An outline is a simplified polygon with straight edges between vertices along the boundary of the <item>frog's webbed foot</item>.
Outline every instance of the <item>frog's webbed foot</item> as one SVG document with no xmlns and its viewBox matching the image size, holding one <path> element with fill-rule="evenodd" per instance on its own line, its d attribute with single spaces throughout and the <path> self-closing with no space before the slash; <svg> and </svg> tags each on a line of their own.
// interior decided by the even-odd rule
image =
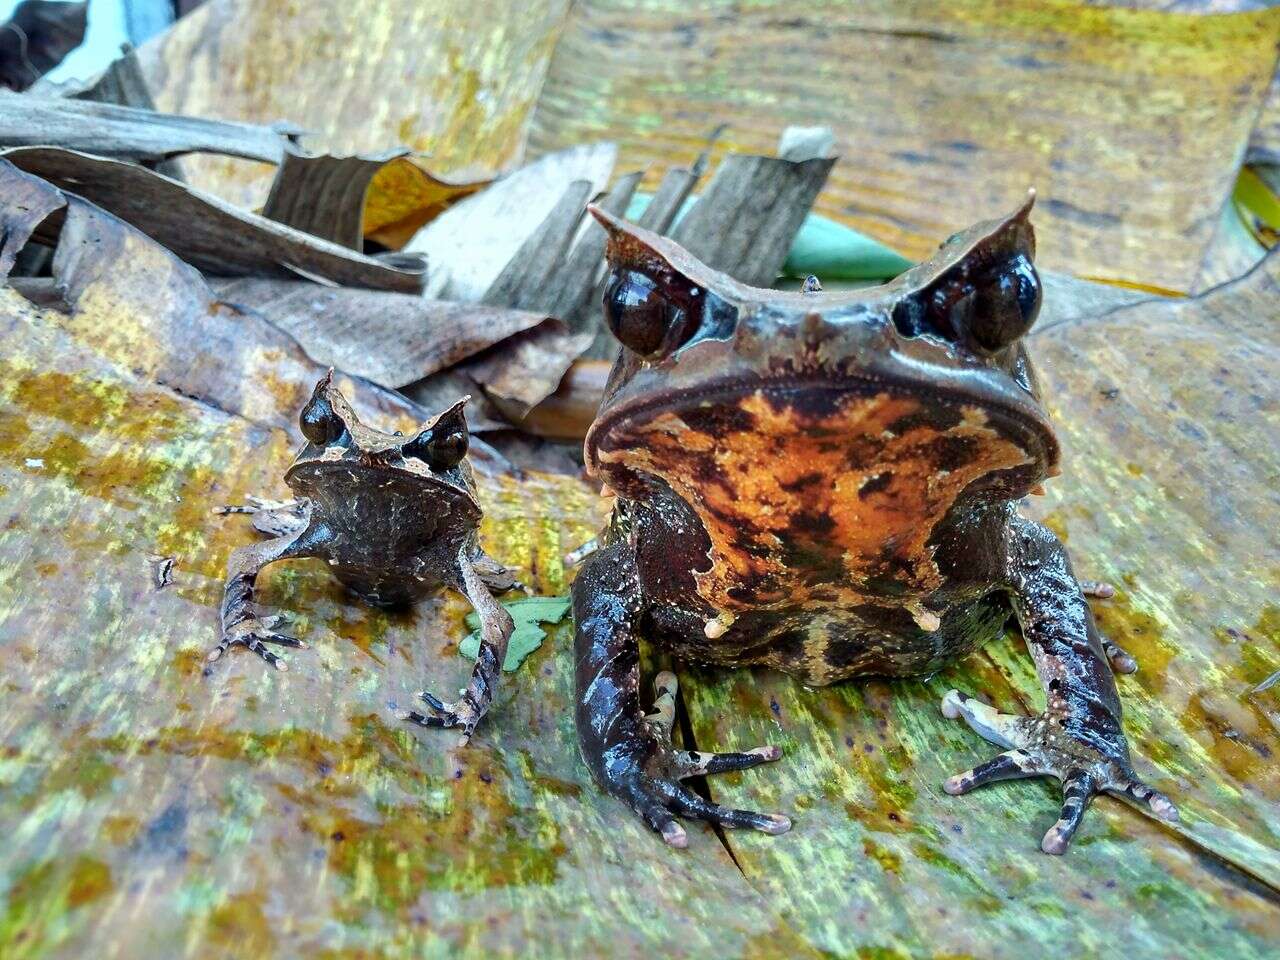
<svg viewBox="0 0 1280 960">
<path fill-rule="evenodd" d="M 469 684 L 458 701 L 448 704 L 426 691 L 417 694 L 434 712 L 425 714 L 414 711 L 402 711 L 397 714 L 399 719 L 427 727 L 460 728 L 462 732 L 461 744 L 465 745 L 492 702 L 514 623 L 509 613 L 493 599 L 484 571 L 466 557 L 465 553 L 458 556 L 459 572 L 464 592 L 480 619 L 481 642 Z"/>
<path fill-rule="evenodd" d="M 285 663 L 266 645 L 272 644 L 302 648 L 306 646 L 303 642 L 276 629 L 283 619 L 280 615 L 262 616 L 254 609 L 253 596 L 256 577 L 263 568 L 276 561 L 313 555 L 314 549 L 311 536 L 306 535 L 310 513 L 309 501 L 298 501 L 301 505 L 301 522 L 289 534 L 234 550 L 228 562 L 227 575 L 220 611 L 220 642 L 208 655 L 209 662 L 216 661 L 232 646 L 241 645 L 252 651 L 277 670 L 287 670 Z M 228 512 L 250 512 L 253 508 L 228 508 Z"/>
<path fill-rule="evenodd" d="M 286 619 L 280 615 L 261 617 L 251 615 L 238 621 L 224 631 L 220 643 L 208 654 L 207 661 L 212 662 L 217 660 L 233 645 L 243 645 L 277 670 L 286 671 L 288 665 L 266 646 L 267 643 L 303 649 L 308 645 L 293 636 L 277 632 L 276 627 Z"/>
<path fill-rule="evenodd" d="M 946 780 L 944 791 L 957 796 L 994 781 L 1045 776 L 1057 777 L 1063 784 L 1063 802 L 1059 818 L 1045 834 L 1041 846 L 1046 853 L 1061 854 L 1066 850 L 1094 795 L 1103 792 L 1137 803 L 1145 803 L 1156 817 L 1169 822 L 1178 820 L 1177 810 L 1169 799 L 1140 780 L 1131 768 L 1123 734 L 1108 735 L 1105 731 L 1089 731 L 1089 743 L 1072 731 L 1073 724 L 1067 718 L 1047 712 L 1035 717 L 1008 715 L 954 689 L 942 699 L 942 713 L 949 719 L 963 718 L 969 726 L 986 740 L 1009 749 L 976 767 Z"/>
<path fill-rule="evenodd" d="M 606 752 L 602 771 L 603 784 L 610 793 L 625 802 L 672 847 L 687 846 L 687 834 L 675 817 L 692 817 L 731 828 L 751 828 L 770 834 L 782 834 L 791 827 L 790 819 L 782 815 L 732 809 L 708 801 L 679 782 L 689 777 L 742 770 L 780 758 L 780 748 L 766 745 L 742 752 L 711 753 L 673 749 L 670 738 L 674 723 L 677 682 L 675 675 L 667 671 L 656 676 L 654 712 L 644 717 L 633 739 L 617 743 Z"/>
<path fill-rule="evenodd" d="M 1136 659 L 1118 644 L 1104 636 L 1101 638 L 1104 652 L 1112 668 L 1116 673 L 1131 674 L 1137 671 L 1138 665 Z M 1109 599 L 1115 597 L 1115 588 L 1110 584 L 1102 581 L 1079 580 L 1080 592 L 1087 597 L 1101 599 Z"/>
</svg>

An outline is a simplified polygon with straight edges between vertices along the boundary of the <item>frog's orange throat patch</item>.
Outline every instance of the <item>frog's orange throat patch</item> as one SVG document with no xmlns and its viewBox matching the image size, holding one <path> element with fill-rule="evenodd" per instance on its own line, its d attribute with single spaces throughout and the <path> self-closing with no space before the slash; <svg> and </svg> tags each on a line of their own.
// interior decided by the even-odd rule
<svg viewBox="0 0 1280 960">
<path fill-rule="evenodd" d="M 719 610 L 739 610 L 754 607 L 856 602 L 872 596 L 901 595 L 904 601 L 932 593 L 943 581 L 928 543 L 935 527 L 970 483 L 990 473 L 1028 465 L 1033 456 L 989 425 L 984 411 L 972 404 L 958 407 L 958 421 L 948 428 L 931 421 L 919 400 L 882 393 L 871 396 L 848 395 L 824 417 L 773 401 L 757 390 L 738 401 L 739 423 L 715 436 L 692 427 L 676 412 L 666 412 L 636 425 L 621 425 L 597 455 L 598 463 L 662 477 L 699 515 L 712 543 L 710 571 L 695 573 L 700 596 Z"/>
</svg>

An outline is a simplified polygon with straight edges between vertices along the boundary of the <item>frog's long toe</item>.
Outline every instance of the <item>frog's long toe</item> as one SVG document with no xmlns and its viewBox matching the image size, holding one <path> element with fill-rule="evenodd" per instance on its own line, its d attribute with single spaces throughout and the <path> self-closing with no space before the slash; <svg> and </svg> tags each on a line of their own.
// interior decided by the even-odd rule
<svg viewBox="0 0 1280 960">
<path fill-rule="evenodd" d="M 280 671 L 287 671 L 287 664 L 266 646 L 272 644 L 302 649 L 307 647 L 306 643 L 290 635 L 277 632 L 275 628 L 286 619 L 281 614 L 262 617 L 252 616 L 237 622 L 227 628 L 218 645 L 207 655 L 207 662 L 218 661 L 231 646 L 241 645 L 255 653 L 271 666 Z"/>
<path fill-rule="evenodd" d="M 1137 672 L 1138 666 L 1136 659 L 1118 644 L 1104 637 L 1102 643 L 1104 652 L 1114 672 L 1122 674 L 1131 674 Z"/>
<path fill-rule="evenodd" d="M 678 782 L 689 777 L 742 770 L 780 758 L 781 750 L 773 746 L 762 746 L 747 751 L 718 753 L 672 749 L 670 744 L 675 718 L 675 701 L 679 683 L 671 671 L 662 671 L 655 679 L 654 711 L 645 717 L 643 726 L 647 735 L 649 758 L 642 772 L 630 763 L 619 764 L 612 772 L 617 780 L 616 796 L 628 803 L 670 846 L 683 847 L 687 845 L 687 834 L 675 817 L 680 816 L 703 820 L 729 828 L 748 828 L 771 834 L 785 833 L 792 823 L 786 816 L 730 808 L 708 801 Z"/>
<path fill-rule="evenodd" d="M 1040 716 L 1034 717 L 1008 715 L 954 689 L 945 694 L 940 708 L 948 719 L 962 719 L 984 739 L 1009 749 L 986 762 L 944 781 L 943 788 L 950 795 L 962 795 L 991 782 L 1051 775 L 1062 782 L 1063 800 L 1058 819 L 1043 836 L 1041 850 L 1058 856 L 1066 851 L 1093 797 L 1102 791 L 1148 807 L 1157 818 L 1170 822 L 1178 821 L 1178 811 L 1169 799 L 1140 780 L 1129 766 L 1127 752 L 1110 749 L 1108 757 L 1067 733 L 1061 717 Z"/>
<path fill-rule="evenodd" d="M 426 703 L 432 712 L 428 714 L 407 710 L 399 711 L 396 715 L 400 720 L 414 723 L 426 728 L 462 729 L 461 745 L 466 745 L 482 715 L 467 695 L 455 703 L 445 703 L 426 690 L 417 692 L 418 697 Z"/>
</svg>

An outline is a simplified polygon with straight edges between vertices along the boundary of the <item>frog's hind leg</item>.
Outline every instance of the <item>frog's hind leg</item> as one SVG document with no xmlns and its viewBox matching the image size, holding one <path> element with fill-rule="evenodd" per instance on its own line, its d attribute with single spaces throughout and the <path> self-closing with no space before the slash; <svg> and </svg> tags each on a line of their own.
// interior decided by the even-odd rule
<svg viewBox="0 0 1280 960">
<path fill-rule="evenodd" d="M 402 711 L 398 718 L 427 727 L 461 728 L 463 745 L 469 740 L 477 724 L 490 707 L 514 625 L 511 615 L 492 597 L 488 583 L 468 558 L 465 550 L 459 554 L 458 563 L 463 591 L 481 620 L 481 642 L 470 681 L 458 702 L 446 703 L 425 690 L 418 694 L 434 712 L 428 715 L 412 711 Z"/>
<path fill-rule="evenodd" d="M 654 712 L 646 716 L 641 708 L 639 654 L 635 625 L 642 609 L 637 586 L 622 545 L 614 544 L 589 557 L 574 584 L 576 725 L 580 749 L 593 778 L 605 791 L 625 803 L 671 846 L 685 847 L 688 836 L 676 817 L 688 817 L 735 828 L 749 828 L 772 834 L 784 833 L 791 825 L 788 817 L 727 808 L 704 799 L 679 781 L 690 776 L 742 769 L 779 758 L 781 751 L 771 746 L 740 753 L 714 754 L 674 750 L 670 742 L 675 710 L 676 679 L 670 673 L 659 674 Z"/>
<path fill-rule="evenodd" d="M 305 648 L 304 642 L 275 630 L 283 618 L 276 616 L 261 617 L 253 610 L 253 594 L 256 577 L 263 568 L 276 561 L 315 555 L 313 539 L 308 533 L 310 504 L 302 500 L 301 522 L 291 525 L 291 531 L 274 539 L 238 548 L 232 552 L 228 562 L 227 575 L 220 612 L 220 643 L 207 655 L 210 662 L 218 660 L 232 645 L 243 645 L 279 671 L 287 670 L 286 664 L 265 645 L 270 644 Z M 226 512 L 251 512 L 240 508 Z"/>
</svg>

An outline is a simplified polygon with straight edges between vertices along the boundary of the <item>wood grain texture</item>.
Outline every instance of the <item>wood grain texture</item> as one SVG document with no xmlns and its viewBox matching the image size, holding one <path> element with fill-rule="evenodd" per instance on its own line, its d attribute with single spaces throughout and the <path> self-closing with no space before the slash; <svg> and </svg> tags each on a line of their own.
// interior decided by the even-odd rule
<svg viewBox="0 0 1280 960">
<path fill-rule="evenodd" d="M 681 4 L 665 1 L 586 0 L 575 5 L 556 52 L 534 117 L 530 144 L 535 152 L 604 136 L 618 141 L 625 168 L 691 163 L 713 126 L 729 124 L 715 151 L 769 152 L 784 127 L 799 122 L 831 125 L 840 158 L 817 209 L 919 260 L 952 232 L 1008 208 L 1033 184 L 1039 191 L 1040 263 L 1078 275 L 1127 279 L 1184 291 L 1190 287 L 1274 69 L 1280 10 L 1209 16 L 1087 7 L 1062 0 L 967 0 L 943 6 L 918 0 L 847 5 L 828 0 L 802 7 L 777 2 Z"/>
<path fill-rule="evenodd" d="M 304 144 L 311 150 L 350 154 L 400 146 L 431 155 L 433 171 L 447 174 L 467 167 L 494 173 L 519 161 L 526 124 L 568 5 L 567 0 L 544 0 L 515 4 L 499 0 L 324 0 L 302 4 L 287 0 L 211 0 L 138 50 L 143 69 L 160 110 L 265 123 L 286 117 L 313 133 Z M 265 197 L 272 171 L 266 167 L 216 159 L 202 159 L 183 164 L 192 183 L 240 205 L 254 207 Z"/>
<path fill-rule="evenodd" d="M 939 713 L 940 697 L 953 686 L 1017 713 L 1034 712 L 1043 702 L 1030 658 L 1015 635 L 923 682 L 873 682 L 812 692 L 777 674 L 688 672 L 684 689 L 699 750 L 772 741 L 785 751 L 776 768 L 712 782 L 715 799 L 735 806 L 786 811 L 796 820 L 784 843 L 734 833 L 731 846 L 747 877 L 816 946 L 839 955 L 1026 957 L 1030 943 L 1058 957 L 1270 957 L 1280 931 L 1280 699 L 1259 686 L 1280 667 L 1280 547 L 1273 532 L 1280 509 L 1280 405 L 1274 387 L 1280 366 L 1280 256 L 1273 255 L 1244 280 L 1193 299 L 1149 301 L 1047 325 L 1031 337 L 1033 353 L 1064 450 L 1064 474 L 1027 507 L 1064 537 L 1080 575 L 1115 583 L 1117 597 L 1093 603 L 1102 630 L 1138 657 L 1139 673 L 1118 680 L 1138 769 L 1179 804 L 1183 822 L 1171 829 L 1112 799 L 1097 800 L 1068 855 L 1051 859 L 1038 851 L 1038 838 L 1057 812 L 1057 786 L 1037 781 L 996 784 L 959 799 L 942 793 L 942 780 L 988 757 L 991 747 Z"/>
</svg>

